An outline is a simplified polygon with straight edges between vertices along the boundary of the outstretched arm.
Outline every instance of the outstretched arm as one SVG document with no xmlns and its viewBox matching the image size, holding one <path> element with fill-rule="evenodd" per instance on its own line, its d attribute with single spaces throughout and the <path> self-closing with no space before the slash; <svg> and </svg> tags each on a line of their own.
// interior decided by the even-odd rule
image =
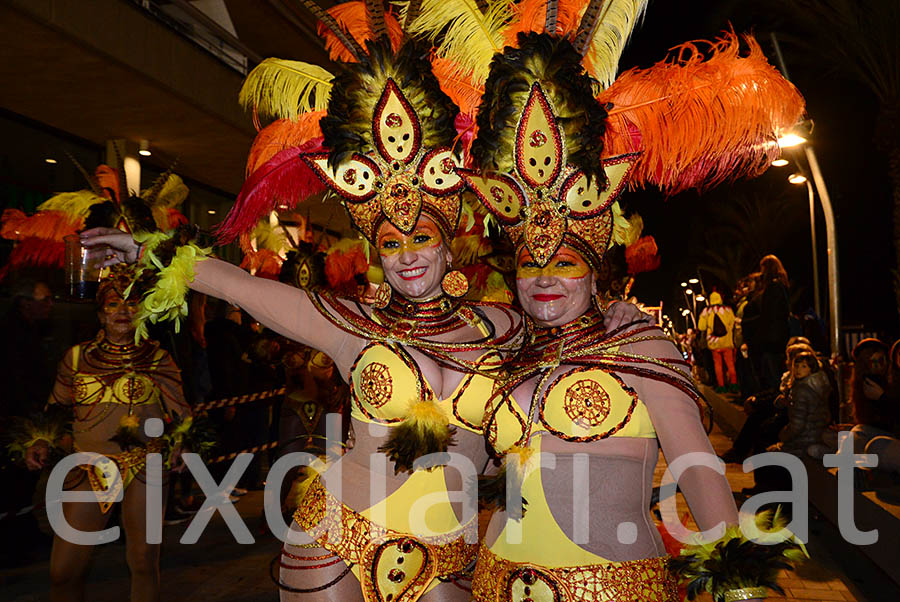
<svg viewBox="0 0 900 602">
<path fill-rule="evenodd" d="M 195 278 L 189 285 L 193 290 L 219 298 L 239 306 L 265 326 L 293 340 L 323 351 L 342 366 L 340 353 L 350 335 L 340 330 L 318 312 L 304 291 L 282 283 L 251 276 L 243 270 L 224 261 L 208 258 L 195 264 Z M 82 244 L 88 247 L 104 244 L 109 245 L 114 256 L 112 263 L 122 262 L 133 263 L 140 257 L 140 247 L 129 234 L 112 228 L 95 228 L 81 233 Z"/>
</svg>

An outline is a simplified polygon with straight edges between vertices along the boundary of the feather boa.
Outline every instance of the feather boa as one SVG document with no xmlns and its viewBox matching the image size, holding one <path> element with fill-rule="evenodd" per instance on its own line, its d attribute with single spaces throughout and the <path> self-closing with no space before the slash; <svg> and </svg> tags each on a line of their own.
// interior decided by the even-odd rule
<svg viewBox="0 0 900 602">
<path fill-rule="evenodd" d="M 193 281 L 195 264 L 210 255 L 210 249 L 203 249 L 190 242 L 178 246 L 168 263 L 157 253 L 162 244 L 171 244 L 172 238 L 169 234 L 157 232 L 155 233 L 137 233 L 134 240 L 144 245 L 144 253 L 140 261 L 141 270 L 137 277 L 139 281 L 147 270 L 155 274 L 155 282 L 151 290 L 143 296 L 135 321 L 137 326 L 135 334 L 136 343 L 149 337 L 148 325 L 163 321 L 174 321 L 175 331 L 179 332 L 182 318 L 187 316 L 188 310 L 187 298 L 188 284 Z"/>
</svg>

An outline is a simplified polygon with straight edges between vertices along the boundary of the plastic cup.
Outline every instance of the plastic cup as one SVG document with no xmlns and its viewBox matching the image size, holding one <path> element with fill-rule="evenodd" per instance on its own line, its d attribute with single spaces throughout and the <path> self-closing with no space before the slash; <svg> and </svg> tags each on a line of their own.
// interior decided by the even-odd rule
<svg viewBox="0 0 900 602">
<path fill-rule="evenodd" d="M 80 237 L 76 234 L 64 237 L 65 249 L 65 265 L 66 283 L 70 298 L 83 300 L 95 298 L 98 289 L 104 262 L 108 254 L 109 245 L 99 245 L 88 248 L 82 245 Z"/>
</svg>

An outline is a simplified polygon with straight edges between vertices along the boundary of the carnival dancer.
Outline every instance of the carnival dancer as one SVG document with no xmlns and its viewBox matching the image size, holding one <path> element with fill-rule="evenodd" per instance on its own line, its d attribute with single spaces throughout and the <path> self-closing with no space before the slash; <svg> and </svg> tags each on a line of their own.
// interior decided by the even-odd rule
<svg viewBox="0 0 900 602">
<path fill-rule="evenodd" d="M 729 526 L 721 545 L 754 546 L 734 533 L 739 517 L 726 479 L 715 470 L 717 462 L 699 418 L 696 392 L 684 359 L 660 329 L 643 323 L 607 330 L 596 300 L 596 276 L 607 248 L 617 239 L 622 213 L 615 200 L 627 185 L 652 181 L 672 190 L 751 171 L 749 158 L 774 141 L 775 127 L 792 125 L 803 105 L 795 90 L 767 65 L 738 56 L 735 35 L 718 44 L 719 58 L 725 53 L 766 86 L 754 88 L 748 105 L 730 105 L 737 120 L 724 140 L 689 149 L 691 137 L 653 141 L 652 117 L 678 125 L 679 114 L 693 120 L 704 103 L 680 64 L 658 65 L 657 79 L 677 84 L 670 93 L 642 100 L 639 92 L 662 92 L 652 69 L 623 75 L 641 84 L 601 93 L 649 111 L 643 115 L 594 99 L 598 85 L 581 65 L 593 31 L 605 30 L 613 49 L 625 39 L 644 2 L 591 2 L 584 10 L 584 19 L 563 18 L 562 2 L 547 2 L 547 12 L 521 24 L 515 44 L 494 57 L 477 119 L 478 133 L 471 152 L 480 170 L 457 170 L 516 246 L 518 298 L 529 318 L 524 352 L 507 362 L 508 379 L 494 392 L 482 427 L 493 449 L 504 457 L 504 470 L 480 491 L 504 508 L 493 516 L 479 554 L 473 582 L 473 597 L 480 602 L 508 602 L 524 600 L 645 602 L 678 600 L 677 586 L 666 551 L 649 514 L 650 490 L 660 445 L 671 466 L 683 458 L 707 458 L 707 466 L 692 461 L 677 478 L 700 529 Z M 776 552 L 759 545 L 759 573 L 718 575 L 713 593 L 717 600 L 757 599 L 766 591 L 745 586 L 766 584 L 787 544 Z M 745 84 L 719 76 L 707 119 L 714 123 L 716 108 L 738 99 Z M 632 152 L 615 152 L 625 137 Z M 692 103 L 692 111 L 679 112 L 678 102 Z M 601 5 L 610 20 L 599 25 Z M 610 71 L 594 63 L 594 74 Z M 672 136 L 686 135 L 673 126 Z"/>
<path fill-rule="evenodd" d="M 178 463 L 179 439 L 190 415 L 182 390 L 180 373 L 167 352 L 150 339 L 135 344 L 133 319 L 140 303 L 138 288 L 133 286 L 134 268 L 118 264 L 101 283 L 97 293 L 98 315 L 102 327 L 95 339 L 71 348 L 60 363 L 55 385 L 48 403 L 70 409 L 72 413 L 72 438 L 75 451 L 103 454 L 96 464 L 78 466 L 67 475 L 64 486 L 67 491 L 96 491 L 98 503 L 64 502 L 62 506 L 65 522 L 78 531 L 95 532 L 105 528 L 117 493 L 122 493 L 121 517 L 126 537 L 126 556 L 131 575 L 131 601 L 159 601 L 159 544 L 148 543 L 147 522 L 148 478 L 145 468 L 147 454 L 162 453 L 167 467 Z M 55 602 L 84 600 L 84 581 L 90 565 L 91 547 L 77 544 L 56 533 L 50 561 L 51 600 Z M 31 441 L 23 442 L 26 465 L 35 471 L 46 466 L 52 446 L 65 445 L 68 438 L 60 429 L 32 432 Z M 160 419 L 170 427 L 152 437 L 145 432 L 144 425 L 151 418 Z M 165 484 L 159 483 L 162 489 L 157 498 L 165 505 Z"/>
<path fill-rule="evenodd" d="M 478 469 L 487 461 L 479 424 L 494 381 L 487 375 L 499 365 L 499 354 L 515 348 L 521 320 L 508 306 L 462 301 L 467 282 L 450 268 L 449 244 L 460 216 L 462 181 L 452 170 L 459 164 L 454 123 L 459 110 L 441 90 L 428 62 L 428 48 L 407 40 L 389 39 L 385 24 L 395 33 L 397 20 L 381 11 L 381 3 L 369 3 L 373 26 L 366 51 L 323 10 L 317 13 L 342 51 L 353 59 L 331 83 L 327 115 L 320 114 L 323 139 L 313 134 L 304 154 L 294 147 L 283 151 L 251 174 L 223 231 L 236 234 L 244 222 L 251 227 L 279 203 L 321 189 L 321 181 L 339 196 L 353 223 L 377 251 L 387 279 L 374 306 L 324 293 L 306 292 L 281 283 L 256 278 L 225 262 L 207 258 L 191 266 L 176 259 L 160 272 L 160 281 L 186 265 L 191 288 L 238 304 L 268 328 L 327 354 L 351 387 L 351 423 L 356 445 L 310 483 L 291 527 L 309 542 L 286 546 L 280 559 L 283 600 L 416 600 L 430 590 L 429 599 L 467 599 L 470 595 L 449 580 L 473 563 L 477 540 L 475 511 L 449 494 L 463 490 L 463 475 L 457 470 L 414 463 L 434 452 L 454 452 Z M 104 229 L 86 233 L 85 245 L 110 243 L 124 260 L 138 260 L 139 246 L 129 237 Z M 279 68 L 270 62 L 248 80 L 247 88 Z M 156 257 L 156 239 L 141 248 L 145 265 Z M 257 108 L 279 104 L 270 85 Z M 284 95 L 282 105 L 298 107 L 297 96 Z M 148 310 L 161 296 L 159 289 L 145 299 Z M 199 250 L 181 245 L 178 252 L 191 255 L 190 263 Z M 342 526 L 342 538 L 326 535 L 334 525 Z M 418 515 L 410 510 L 419 499 L 427 500 Z M 272 193 L 277 184 L 290 194 Z"/>
</svg>

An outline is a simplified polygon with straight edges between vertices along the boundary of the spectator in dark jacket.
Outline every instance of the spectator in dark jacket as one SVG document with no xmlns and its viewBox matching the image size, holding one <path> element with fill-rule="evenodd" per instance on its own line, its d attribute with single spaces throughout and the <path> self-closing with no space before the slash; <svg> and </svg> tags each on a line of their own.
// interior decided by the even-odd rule
<svg viewBox="0 0 900 602">
<path fill-rule="evenodd" d="M 772 447 L 769 451 L 782 451 L 800 456 L 804 456 L 808 446 L 819 441 L 830 420 L 830 414 L 828 408 L 828 398 L 831 386 L 826 374 L 820 368 L 818 361 L 813 352 L 807 351 L 799 354 L 793 359 L 792 376 L 787 413 L 789 422 L 780 433 L 781 442 Z"/>
<path fill-rule="evenodd" d="M 761 389 L 774 389 L 778 387 L 781 370 L 782 355 L 790 335 L 789 323 L 790 311 L 788 291 L 789 284 L 787 274 L 780 260 L 775 255 L 768 255 L 760 261 L 760 275 L 758 291 L 745 310 L 742 326 L 744 337 L 748 344 L 751 357 L 756 363 Z"/>
</svg>

